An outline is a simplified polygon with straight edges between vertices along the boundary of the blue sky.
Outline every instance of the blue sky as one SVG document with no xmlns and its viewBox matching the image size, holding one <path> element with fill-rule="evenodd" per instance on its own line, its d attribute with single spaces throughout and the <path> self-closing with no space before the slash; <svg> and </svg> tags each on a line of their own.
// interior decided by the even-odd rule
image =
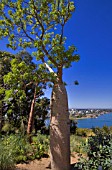
<svg viewBox="0 0 112 170">
<path fill-rule="evenodd" d="M 65 31 L 65 36 L 67 36 L 67 45 L 74 44 L 78 48 L 78 52 L 81 58 L 78 63 L 74 63 L 70 69 L 64 70 L 64 79 L 68 84 L 67 88 L 69 103 L 69 107 L 78 108 L 112 108 L 112 0 L 75 0 L 76 11 L 74 13 L 71 19 L 66 26 Z M 0 50 L 6 50 L 5 45 L 5 41 L 0 41 Z M 79 86 L 74 86 L 72 82 L 76 80 L 80 81 L 79 82 Z M 46 93 L 50 98 L 50 89 Z M 13 52 L 9 48 L 8 51 Z"/>
<path fill-rule="evenodd" d="M 79 53 L 81 57 L 79 63 L 75 63 L 69 71 L 65 73 L 65 77 L 67 78 L 68 82 L 77 79 L 79 82 L 79 86 L 67 86 L 68 91 L 69 101 L 69 107 L 74 107 L 85 108 L 89 107 L 96 108 L 94 107 L 101 108 L 112 108 L 112 0 L 76 0 L 75 2 L 76 6 L 76 10 L 71 20 L 66 28 L 66 34 L 68 38 L 69 43 L 74 43 L 77 47 Z"/>
</svg>

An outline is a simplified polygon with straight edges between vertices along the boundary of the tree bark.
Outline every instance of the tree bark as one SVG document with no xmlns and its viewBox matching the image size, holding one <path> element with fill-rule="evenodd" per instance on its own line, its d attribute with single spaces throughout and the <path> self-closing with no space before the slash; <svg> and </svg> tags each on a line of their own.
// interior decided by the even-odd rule
<svg viewBox="0 0 112 170">
<path fill-rule="evenodd" d="M 32 101 L 31 108 L 30 110 L 28 123 L 27 130 L 27 134 L 30 135 L 32 131 L 33 127 L 34 119 L 34 110 L 36 97 L 36 86 L 35 88 L 34 97 Z"/>
<path fill-rule="evenodd" d="M 27 129 L 27 134 L 30 135 L 32 131 L 33 127 L 33 124 L 34 120 L 33 122 L 34 116 L 34 109 L 35 103 L 34 98 L 32 101 L 31 108 L 29 116 L 28 124 Z"/>
<path fill-rule="evenodd" d="M 60 82 L 56 85 L 54 85 L 51 98 L 51 111 L 50 130 L 50 145 L 51 163 L 51 169 L 54 170 L 70 170 L 70 126 L 68 110 L 68 102 L 66 89 L 63 83 L 61 82 Z"/>
</svg>

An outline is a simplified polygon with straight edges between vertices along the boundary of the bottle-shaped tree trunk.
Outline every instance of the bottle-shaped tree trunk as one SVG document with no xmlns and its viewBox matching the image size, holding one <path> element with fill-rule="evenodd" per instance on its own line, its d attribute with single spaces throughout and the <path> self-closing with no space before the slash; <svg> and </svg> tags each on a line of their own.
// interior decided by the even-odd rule
<svg viewBox="0 0 112 170">
<path fill-rule="evenodd" d="M 51 98 L 51 113 L 50 132 L 50 144 L 51 162 L 51 169 L 54 170 L 70 170 L 70 126 L 68 108 L 68 102 L 66 89 L 63 83 L 58 83 L 60 84 L 54 85 Z"/>
</svg>

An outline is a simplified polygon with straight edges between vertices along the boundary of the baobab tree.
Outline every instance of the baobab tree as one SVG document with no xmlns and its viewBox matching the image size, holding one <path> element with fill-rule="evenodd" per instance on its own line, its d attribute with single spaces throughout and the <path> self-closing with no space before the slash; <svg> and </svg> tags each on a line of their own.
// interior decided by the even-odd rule
<svg viewBox="0 0 112 170">
<path fill-rule="evenodd" d="M 0 37 L 8 37 L 10 43 L 6 46 L 13 48 L 11 49 L 16 49 L 18 46 L 24 48 L 28 48 L 28 47 L 32 49 L 33 53 L 37 60 L 41 61 L 40 68 L 46 67 L 49 72 L 49 76 L 53 85 L 51 100 L 50 137 L 51 166 L 52 170 L 70 170 L 70 126 L 68 110 L 68 102 L 66 89 L 63 80 L 63 68 L 69 68 L 71 65 L 71 63 L 79 60 L 79 56 L 76 52 L 76 48 L 73 44 L 67 48 L 65 46 L 66 37 L 64 37 L 64 29 L 67 22 L 70 19 L 75 8 L 74 6 L 74 2 L 67 0 L 22 0 L 13 1 L 13 0 L 7 1 L 9 0 L 1 0 L 0 7 L 0 12 L 1 16 L 0 20 L 1 28 Z"/>
</svg>

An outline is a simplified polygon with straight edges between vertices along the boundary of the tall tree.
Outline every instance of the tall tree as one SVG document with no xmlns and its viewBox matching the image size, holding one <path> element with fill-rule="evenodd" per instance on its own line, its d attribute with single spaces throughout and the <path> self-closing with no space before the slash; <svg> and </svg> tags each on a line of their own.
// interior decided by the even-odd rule
<svg viewBox="0 0 112 170">
<path fill-rule="evenodd" d="M 37 60 L 40 60 L 42 64 L 40 67 L 46 67 L 49 71 L 49 76 L 53 84 L 53 89 L 51 99 L 51 112 L 50 135 L 50 140 L 51 162 L 51 168 L 54 170 L 69 170 L 70 168 L 70 125 L 68 111 L 68 102 L 66 90 L 65 86 L 63 82 L 63 68 L 69 68 L 72 62 L 79 60 L 79 56 L 75 53 L 77 48 L 73 45 L 66 48 L 65 45 L 64 28 L 68 20 L 70 19 L 75 8 L 74 3 L 69 0 L 27 0 L 29 1 L 23 0 L 19 0 L 15 1 L 11 0 L 10 1 L 6 0 L 1 0 L 0 7 L 0 15 L 1 13 L 0 24 L 2 25 L 0 33 L 1 37 L 9 37 L 9 42 L 8 47 L 15 49 L 19 46 L 24 48 L 28 47 L 33 49 Z"/>
<path fill-rule="evenodd" d="M 7 89 L 7 85 L 6 87 L 3 80 L 3 76 L 7 74 L 10 70 L 11 65 L 10 64 L 11 59 L 14 58 L 14 55 L 13 55 L 9 53 L 4 51 L 0 51 L 0 133 L 2 128 L 3 123 L 4 111 L 5 113 L 4 109 L 5 105 L 3 98 L 4 100 L 5 90 Z"/>
<path fill-rule="evenodd" d="M 25 52 L 20 52 L 20 53 L 16 55 L 14 59 L 12 59 L 10 63 L 11 63 L 10 69 L 12 69 L 7 73 L 9 74 L 4 75 L 4 84 L 8 86 L 6 87 L 10 87 L 6 90 L 5 91 L 5 96 L 4 100 L 8 103 L 10 107 L 8 108 L 7 113 L 8 118 L 14 122 L 11 123 L 14 123 L 16 127 L 18 123 L 19 121 L 19 127 L 22 120 L 22 122 L 24 121 L 28 122 L 27 131 L 27 134 L 30 134 L 32 131 L 34 120 L 34 112 L 35 104 L 37 99 L 44 94 L 42 90 L 44 90 L 41 88 L 45 88 L 45 83 L 41 83 L 44 70 L 42 70 L 42 73 L 32 61 L 32 57 L 29 53 Z M 13 116 L 13 121 L 12 119 Z M 29 113 L 29 117 L 28 115 Z"/>
</svg>

